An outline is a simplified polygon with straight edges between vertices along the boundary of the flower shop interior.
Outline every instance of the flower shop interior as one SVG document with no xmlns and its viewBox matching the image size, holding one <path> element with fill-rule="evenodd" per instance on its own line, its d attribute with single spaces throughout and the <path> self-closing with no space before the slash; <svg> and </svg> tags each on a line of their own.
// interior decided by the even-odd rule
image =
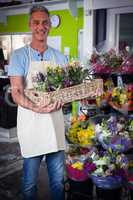
<svg viewBox="0 0 133 200">
<path fill-rule="evenodd" d="M 64 173 L 65 181 L 66 200 L 133 200 L 133 77 L 133 25 L 132 21 L 133 17 L 133 0 L 62 0 L 0 0 L 0 200 L 21 200 L 20 185 L 22 170 L 22 158 L 17 136 L 17 107 L 12 98 L 10 90 L 10 81 L 8 75 L 9 62 L 12 51 L 25 45 L 30 44 L 31 38 L 31 33 L 28 26 L 28 12 L 32 5 L 41 5 L 46 6 L 50 12 L 51 20 L 51 29 L 48 38 L 48 45 L 62 52 L 68 59 L 68 65 L 64 70 L 59 66 L 53 69 L 48 67 L 47 74 L 47 80 L 44 84 L 45 88 L 37 82 L 35 89 L 39 91 L 43 88 L 45 92 L 53 92 L 60 87 L 63 92 L 66 87 L 73 89 L 65 90 L 66 94 L 62 92 L 60 96 L 55 91 L 56 99 L 64 94 L 64 105 L 62 109 L 64 117 L 66 142 L 65 161 L 65 165 L 66 169 Z M 44 161 L 42 161 L 39 177 L 38 190 L 38 200 L 46 199 L 50 200 L 50 196 L 46 166 Z M 43 179 L 42 173 L 46 174 L 45 179 Z M 54 81 L 55 77 L 57 81 Z M 70 91 L 69 95 L 67 91 Z"/>
</svg>

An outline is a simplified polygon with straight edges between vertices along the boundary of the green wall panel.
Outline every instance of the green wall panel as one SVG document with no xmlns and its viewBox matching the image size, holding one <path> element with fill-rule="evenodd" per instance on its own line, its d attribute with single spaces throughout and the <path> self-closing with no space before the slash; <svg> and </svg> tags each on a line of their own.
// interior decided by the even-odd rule
<svg viewBox="0 0 133 200">
<path fill-rule="evenodd" d="M 64 51 L 64 47 L 69 47 L 70 49 L 70 57 L 77 57 L 78 51 L 78 31 L 83 28 L 83 9 L 81 8 L 79 8 L 77 17 L 73 17 L 71 14 L 69 10 L 62 10 L 52 11 L 51 14 L 57 14 L 60 16 L 61 22 L 59 27 L 51 29 L 50 34 L 52 36 L 61 36 L 61 49 L 63 53 Z M 0 24 L 0 33 L 6 33 L 29 32 L 28 23 L 28 15 L 24 14 L 23 14 L 19 15 L 9 16 L 7 18 L 7 24 Z"/>
<path fill-rule="evenodd" d="M 78 41 L 78 32 L 83 26 L 83 11 L 82 9 L 78 9 L 78 15 L 77 17 L 73 17 L 70 12 L 69 10 L 64 10 L 60 11 L 52 12 L 52 14 L 57 14 L 59 15 L 61 19 L 61 23 L 59 27 L 51 29 L 50 35 L 61 35 L 62 39 L 62 51 L 64 51 L 64 47 L 70 47 L 70 56 L 73 57 L 77 57 L 78 49 L 77 51 Z"/>
<path fill-rule="evenodd" d="M 7 32 L 5 33 L 11 32 L 9 33 L 18 32 L 27 32 L 29 31 L 28 24 L 28 16 L 23 14 L 23 15 L 8 16 L 7 19 L 7 23 L 6 25 L 2 24 L 0 24 L 0 33 L 2 33 Z"/>
</svg>

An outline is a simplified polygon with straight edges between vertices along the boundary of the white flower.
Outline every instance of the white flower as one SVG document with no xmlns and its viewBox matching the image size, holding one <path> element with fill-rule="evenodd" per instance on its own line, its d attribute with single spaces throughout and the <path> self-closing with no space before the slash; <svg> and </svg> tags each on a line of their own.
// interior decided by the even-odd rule
<svg viewBox="0 0 133 200">
<path fill-rule="evenodd" d="M 97 169 L 96 169 L 94 173 L 93 174 L 100 176 L 102 176 L 104 173 L 103 168 L 101 167 Z"/>
<path fill-rule="evenodd" d="M 97 166 L 100 165 L 98 166 L 107 165 L 107 161 L 104 157 L 102 158 L 98 159 L 100 160 L 95 160 L 94 162 Z"/>
<path fill-rule="evenodd" d="M 102 132 L 102 128 L 98 123 L 95 127 L 95 132 L 97 133 L 101 133 Z"/>
<path fill-rule="evenodd" d="M 117 123 L 117 128 L 118 132 L 122 131 L 122 130 L 124 127 L 124 125 L 119 123 Z"/>
</svg>

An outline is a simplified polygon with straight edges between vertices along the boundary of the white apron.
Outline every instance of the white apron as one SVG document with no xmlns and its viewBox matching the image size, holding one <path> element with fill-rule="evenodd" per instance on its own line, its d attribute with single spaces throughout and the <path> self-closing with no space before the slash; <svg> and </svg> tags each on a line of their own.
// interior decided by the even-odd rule
<svg viewBox="0 0 133 200">
<path fill-rule="evenodd" d="M 61 109 L 55 112 L 42 114 L 33 112 L 33 111 L 26 109 L 20 106 L 18 106 L 17 127 L 18 138 L 20 145 L 22 156 L 26 158 L 40 155 L 58 151 L 59 150 L 64 150 L 65 148 L 65 138 L 64 119 L 63 114 Z M 45 63 L 45 61 L 31 61 L 30 51 L 29 47 L 29 51 L 30 63 L 29 68 L 26 79 L 26 88 L 31 88 L 33 87 L 31 78 L 33 73 L 37 72 L 45 72 L 46 69 L 44 67 L 46 63 L 48 65 L 48 61 Z M 52 52 L 53 53 L 53 57 L 54 57 L 54 53 Z"/>
</svg>

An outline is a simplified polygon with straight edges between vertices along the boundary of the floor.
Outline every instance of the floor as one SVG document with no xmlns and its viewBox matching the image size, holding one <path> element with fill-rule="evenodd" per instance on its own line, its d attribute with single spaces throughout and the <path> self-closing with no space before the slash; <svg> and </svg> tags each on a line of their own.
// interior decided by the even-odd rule
<svg viewBox="0 0 133 200">
<path fill-rule="evenodd" d="M 22 170 L 22 159 L 19 146 L 17 142 L 9 143 L 4 142 L 0 142 L 0 200 L 21 200 L 20 191 L 20 185 Z M 50 194 L 48 186 L 48 178 L 45 164 L 43 162 L 40 169 L 38 184 L 38 191 L 39 199 L 37 200 L 50 200 Z"/>
</svg>

